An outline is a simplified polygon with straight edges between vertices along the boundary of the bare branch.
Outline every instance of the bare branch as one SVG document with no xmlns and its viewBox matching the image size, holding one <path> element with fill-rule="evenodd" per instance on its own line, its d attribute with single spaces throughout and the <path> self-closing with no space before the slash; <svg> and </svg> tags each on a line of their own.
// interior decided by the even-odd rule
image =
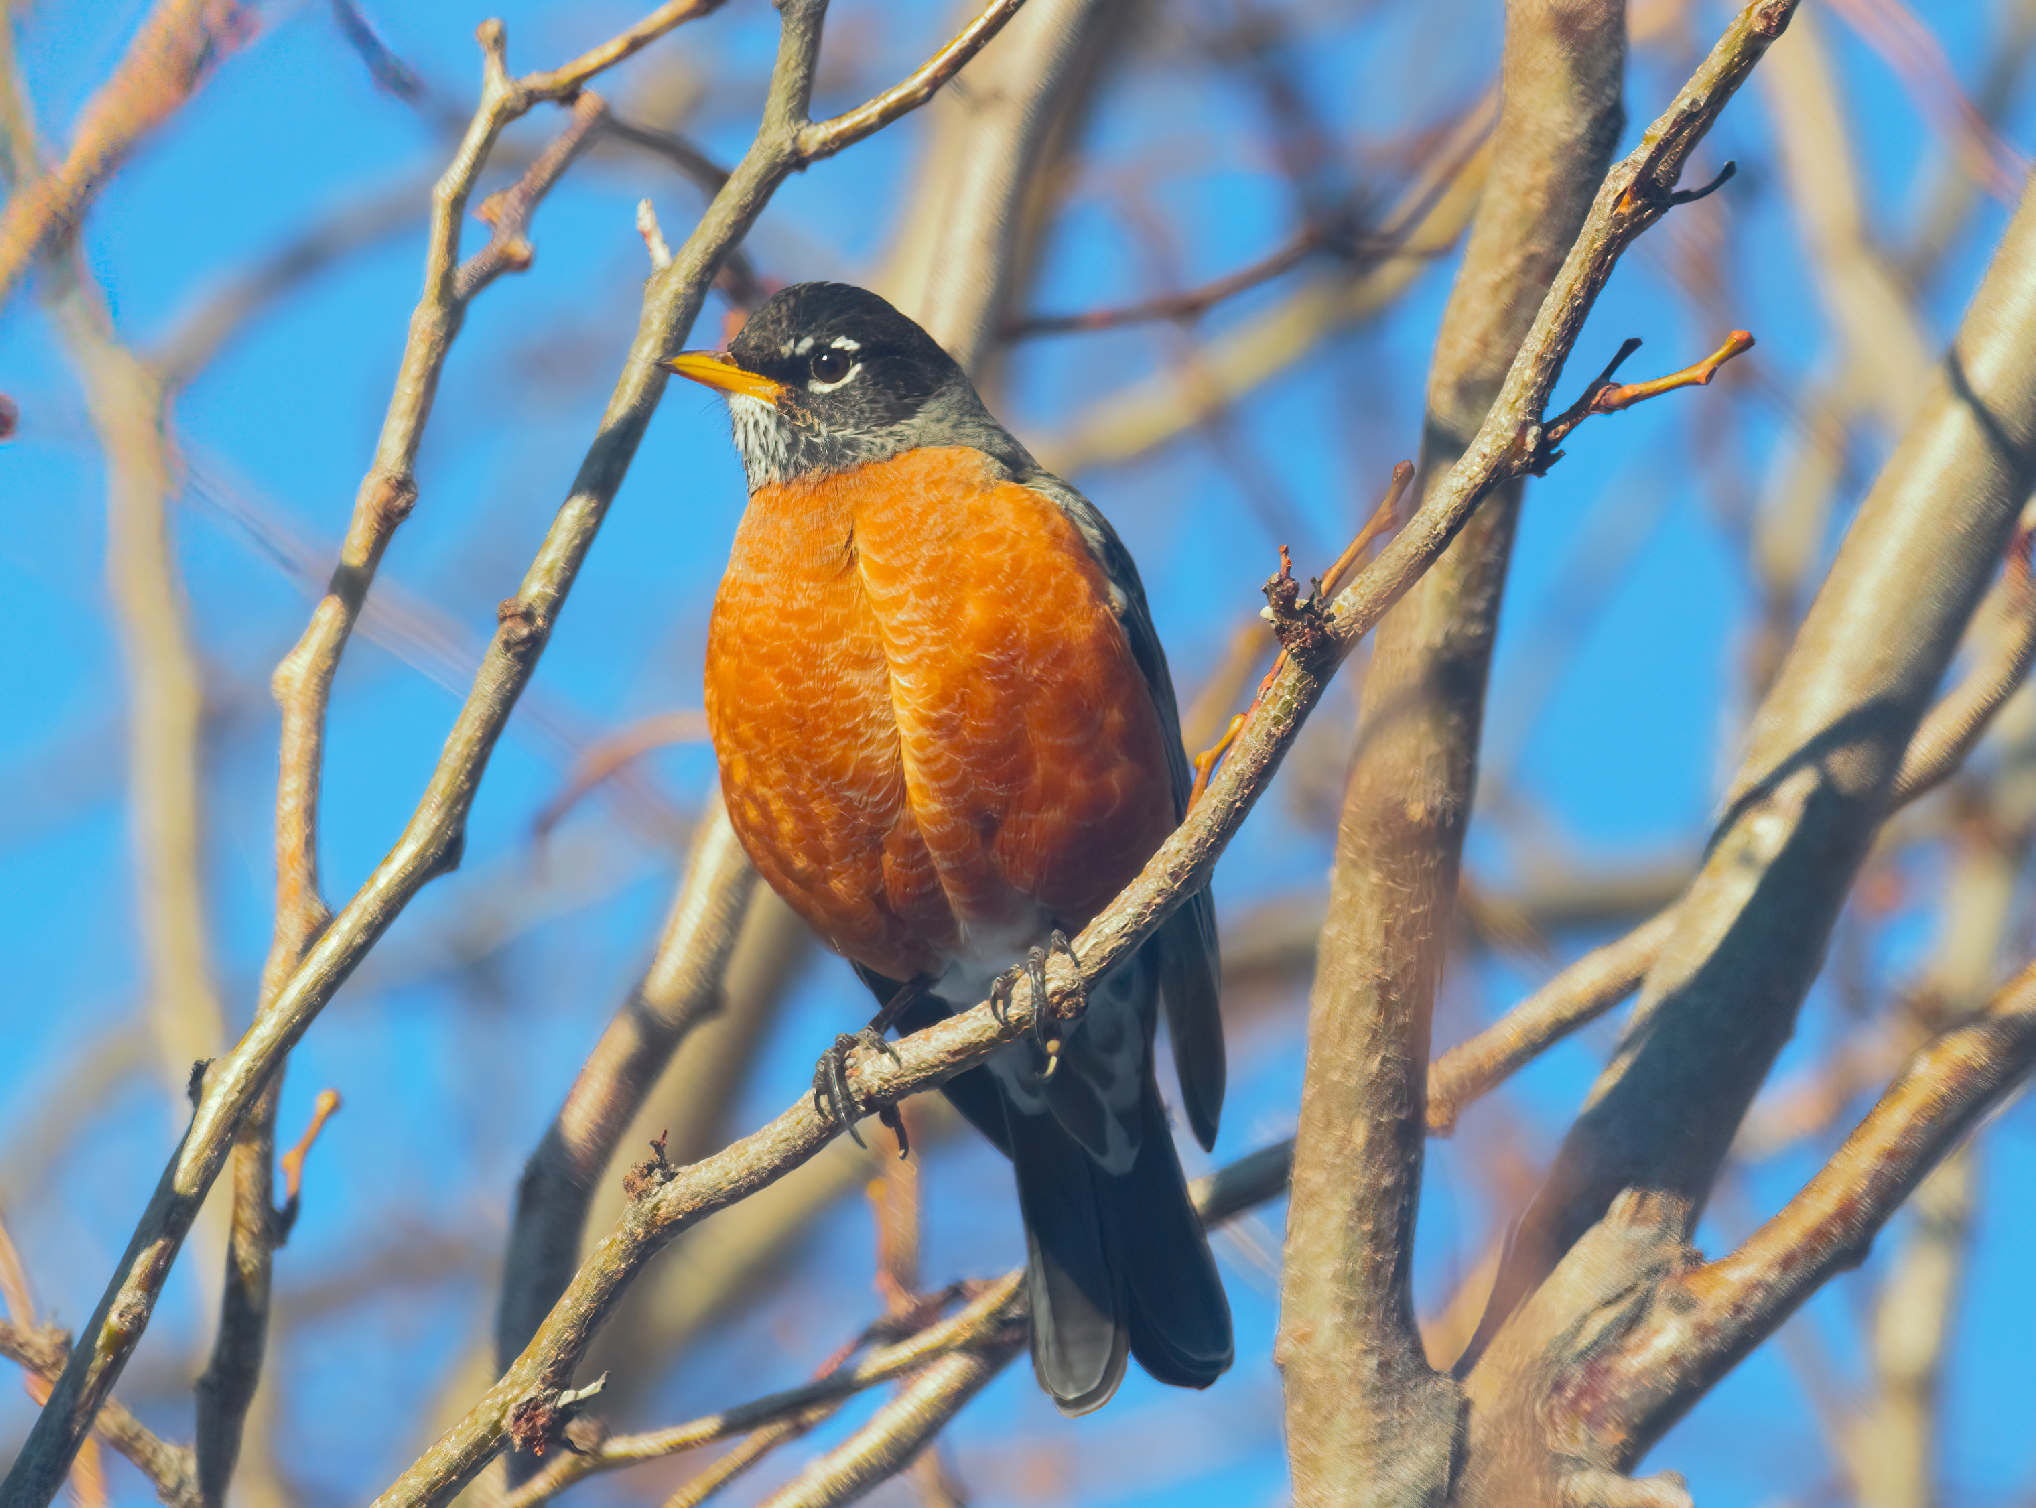
<svg viewBox="0 0 2036 1508">
<path fill-rule="evenodd" d="M 1431 1134 L 1448 1135 L 1463 1108 L 1517 1071 L 1552 1044 L 1620 1003 L 1640 985 L 1675 927 L 1675 910 L 1670 906 L 1624 936 L 1583 956 L 1481 1033 L 1443 1054 L 1429 1069 L 1427 1123 Z"/>
<path fill-rule="evenodd" d="M 1753 728 L 1751 747 L 1669 941 L 1647 979 L 1634 1020 L 1524 1222 L 1487 1314 L 1486 1340 L 1626 1189 L 1646 1188 L 1648 1198 L 1623 1204 L 1622 1227 L 1602 1238 L 1634 1264 L 1677 1260 L 1736 1127 L 1792 1027 L 1802 994 L 1821 964 L 1832 924 L 1881 823 L 1924 710 L 2005 547 L 2036 472 L 2036 195 L 2026 195 L 1950 351 L 1934 370 L 1924 408 L 1869 494 Z M 1551 1336 L 1566 1321 L 1554 1296 L 1521 1322 Z M 1640 1221 L 1653 1220 L 1658 1249 L 1649 1255 Z"/>
<path fill-rule="evenodd" d="M 1627 341 L 1601 375 L 1570 408 L 1546 426 L 1542 442 L 1547 460 L 1559 459 L 1562 452 L 1555 448 L 1587 417 L 1616 412 L 1653 397 L 1692 386 L 1708 386 L 1722 365 L 1755 346 L 1750 332 L 1734 330 L 1717 350 L 1702 360 L 1668 375 L 1633 384 L 1618 384 L 1611 380 L 1616 368 L 1641 344 L 1637 338 Z"/>
<path fill-rule="evenodd" d="M 452 290 L 455 302 L 465 304 L 504 272 L 527 270 L 534 254 L 526 235 L 535 209 L 575 159 L 587 147 L 608 118 L 606 103 L 598 94 L 588 91 L 578 94 L 570 111 L 570 123 L 550 142 L 515 185 L 484 200 L 474 214 L 491 228 L 490 242 L 461 265 Z"/>
<path fill-rule="evenodd" d="M 1000 1366 L 1023 1348 L 1027 1315 L 1023 1273 L 1021 1269 L 982 1285 L 964 1309 L 899 1341 L 872 1349 L 859 1363 L 826 1372 L 814 1381 L 665 1430 L 614 1436 L 577 1454 L 562 1454 L 494 1508 L 530 1508 L 589 1475 L 690 1450 L 733 1435 L 810 1419 L 858 1392 L 910 1374 L 938 1358 L 962 1351 L 998 1355 Z M 1292 1143 L 1284 1142 L 1249 1155 L 1191 1184 L 1190 1195 L 1205 1226 L 1212 1229 L 1286 1191 Z"/>
<path fill-rule="evenodd" d="M 824 121 L 805 124 L 797 134 L 797 151 L 802 162 L 820 161 L 867 137 L 925 103 L 1004 27 L 1026 0 L 993 0 L 955 37 L 904 80 L 859 107 Z"/>
<path fill-rule="evenodd" d="M 828 1372 L 812 1382 L 727 1409 L 688 1424 L 640 1434 L 614 1436 L 583 1452 L 561 1455 L 498 1504 L 496 1508 L 530 1508 L 589 1475 L 668 1456 L 771 1425 L 798 1419 L 816 1409 L 834 1406 L 864 1390 L 907 1375 L 952 1351 L 988 1346 L 1024 1322 L 1023 1274 L 1015 1272 L 987 1285 L 959 1312 L 902 1340 L 872 1349 L 859 1363 Z"/>
<path fill-rule="evenodd" d="M 910 1466 L 939 1430 L 1026 1345 L 1023 1333 L 980 1350 L 956 1351 L 929 1364 L 844 1443 L 810 1465 L 797 1479 L 764 1501 L 762 1508 L 837 1508 Z"/>
<path fill-rule="evenodd" d="M 1573 1368 L 1553 1401 L 1620 1462 L 1635 1460 L 1701 1393 L 1837 1272 L 1859 1263 L 1874 1236 L 1921 1181 L 2036 1067 L 2036 965 L 2001 990 L 1979 1017 L 1944 1033 L 1915 1055 L 1873 1110 L 1805 1189 L 1732 1254 L 1674 1275 L 1650 1300 L 1617 1345 Z"/>
<path fill-rule="evenodd" d="M 1443 1054 L 1429 1069 L 1427 1118 L 1430 1134 L 1449 1135 L 1463 1108 L 1502 1082 L 1551 1045 L 1615 1007 L 1642 984 L 1675 931 L 1676 906 L 1669 905 L 1620 938 L 1576 960 L 1493 1025 Z M 1918 799 L 1956 772 L 2036 662 L 2036 610 L 2025 553 L 2027 536 L 2019 534 L 1993 592 L 2004 630 L 1961 681 L 1922 720 L 1906 751 L 1889 799 L 1890 813 Z"/>
<path fill-rule="evenodd" d="M 1430 1025 L 1475 783 L 1484 691 L 1520 494 L 1518 482 L 1497 489 L 1437 563 L 1379 626 L 1364 687 L 1310 1009 L 1307 1069 L 1296 1136 L 1276 1356 L 1286 1388 L 1286 1439 L 1297 1499 L 1327 1505 L 1442 1503 L 1457 1459 L 1462 1396 L 1455 1382 L 1431 1369 L 1413 1312 L 1413 1236 L 1427 1126 L 1423 1117 Z M 1430 496 L 1443 492 L 1486 418 L 1589 212 L 1623 124 L 1624 7 L 1615 0 L 1517 0 L 1508 7 L 1501 110 L 1490 173 L 1440 335 L 1429 382 L 1423 461 Z"/>
<path fill-rule="evenodd" d="M 635 54 L 653 41 L 686 22 L 704 16 L 718 9 L 723 0 L 668 0 L 641 21 L 560 68 L 523 77 L 515 86 L 521 102 L 520 115 L 540 101 L 573 102 L 591 79 Z"/>
</svg>

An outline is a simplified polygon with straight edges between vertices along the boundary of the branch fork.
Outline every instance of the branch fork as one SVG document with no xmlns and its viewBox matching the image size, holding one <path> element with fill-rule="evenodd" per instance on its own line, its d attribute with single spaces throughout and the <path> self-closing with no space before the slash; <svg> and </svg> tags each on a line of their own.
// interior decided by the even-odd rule
<svg viewBox="0 0 2036 1508">
<path fill-rule="evenodd" d="M 1735 329 L 1717 350 L 1698 362 L 1666 376 L 1634 384 L 1617 384 L 1613 379 L 1618 369 L 1643 343 L 1638 337 L 1628 338 L 1582 396 L 1552 422 L 1523 434 L 1523 471 L 1540 478 L 1565 454 L 1558 446 L 1588 417 L 1620 411 L 1637 403 L 1682 388 L 1708 385 L 1721 367 L 1757 344 L 1749 332 Z"/>
</svg>

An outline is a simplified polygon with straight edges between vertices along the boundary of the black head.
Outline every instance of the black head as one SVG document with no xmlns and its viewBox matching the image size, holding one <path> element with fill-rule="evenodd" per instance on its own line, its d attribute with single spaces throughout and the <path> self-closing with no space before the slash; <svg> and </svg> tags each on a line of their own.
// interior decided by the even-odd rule
<svg viewBox="0 0 2036 1508">
<path fill-rule="evenodd" d="M 725 353 L 687 352 L 666 362 L 673 371 L 726 392 L 751 489 L 819 472 L 841 470 L 924 445 L 967 444 L 1001 454 L 1022 452 L 988 414 L 962 369 L 922 328 L 879 296 L 861 288 L 836 283 L 805 283 L 781 289 L 752 315 Z"/>
</svg>

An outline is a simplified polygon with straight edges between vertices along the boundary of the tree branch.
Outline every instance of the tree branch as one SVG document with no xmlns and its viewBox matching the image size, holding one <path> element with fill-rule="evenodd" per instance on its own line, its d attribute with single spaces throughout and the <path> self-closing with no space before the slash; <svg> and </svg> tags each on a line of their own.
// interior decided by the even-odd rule
<svg viewBox="0 0 2036 1508">
<path fill-rule="evenodd" d="M 166 1508 L 203 1508 L 191 1450 L 171 1444 L 142 1425 L 120 1400 L 109 1397 L 103 1404 L 93 1427 L 98 1436 L 132 1463 L 147 1478 Z M 71 1350 L 67 1337 L 55 1325 L 29 1329 L 0 1319 L 0 1353 L 47 1383 L 54 1383 L 67 1364 Z"/>
<path fill-rule="evenodd" d="M 1017 1325 L 1022 1346 L 1026 1313 L 1021 1271 L 987 1284 L 961 1311 L 898 1342 L 872 1349 L 860 1362 L 829 1373 L 814 1381 L 723 1410 L 687 1424 L 639 1434 L 615 1436 L 584 1452 L 560 1455 L 499 1504 L 496 1508 L 531 1508 L 587 1476 L 691 1450 L 719 1440 L 797 1418 L 814 1409 L 836 1405 L 862 1391 L 909 1374 L 954 1351 L 990 1347 Z"/>
<path fill-rule="evenodd" d="M 1648 977 L 1628 1035 L 1568 1138 L 1510 1253 L 1485 1321 L 1484 1340 L 1624 1189 L 1644 1186 L 1669 1250 L 1686 1240 L 1740 1118 L 1792 1028 L 1798 1004 L 1822 961 L 1832 922 L 1889 807 L 1904 755 L 2036 480 L 2036 195 L 2026 196 L 1946 358 L 1934 369 L 1925 406 L 1871 491 L 1754 725 L 1749 753 L 1730 791 L 1705 864 L 1677 911 L 1678 923 Z"/>
<path fill-rule="evenodd" d="M 1914 1056 L 1871 1112 L 1803 1191 L 1729 1256 L 1676 1273 L 1645 1301 L 1615 1345 L 1571 1367 L 1551 1401 L 1617 1463 L 1630 1463 L 1721 1376 L 1835 1274 L 1862 1261 L 1874 1236 L 1921 1182 L 2036 1066 L 2036 964 L 2003 987 L 1977 1019 L 1943 1033 Z"/>
<path fill-rule="evenodd" d="M 1442 1504 L 1457 1458 L 1461 1391 L 1430 1368 L 1413 1310 L 1413 1234 L 1427 1127 L 1423 1116 L 1432 1005 L 1446 947 L 1476 775 L 1484 691 L 1520 493 L 1518 481 L 1495 490 L 1447 552 L 1380 624 L 1364 687 L 1310 1009 L 1307 1066 L 1295 1147 L 1276 1356 L 1285 1384 L 1287 1441 L 1297 1499 L 1318 1505 Z M 1422 464 L 1431 494 L 1442 490 L 1485 418 L 1590 209 L 1623 122 L 1624 6 L 1616 0 L 1516 0 L 1508 6 L 1501 109 L 1489 179 L 1443 323 L 1429 382 Z"/>
<path fill-rule="evenodd" d="M 1007 24 L 1026 0 L 993 0 L 956 36 L 903 81 L 854 109 L 820 122 L 802 124 L 796 136 L 796 151 L 802 164 L 823 159 L 868 136 L 923 105 Z"/>
<path fill-rule="evenodd" d="M 276 814 L 276 920 L 256 1014 L 258 1021 L 274 1009 L 280 990 L 329 916 L 318 885 L 317 814 L 331 684 L 387 542 L 415 502 L 416 488 L 412 469 L 439 374 L 471 300 L 504 272 L 527 269 L 533 256 L 526 234 L 534 211 L 605 119 L 605 104 L 594 92 L 578 95 L 568 124 L 511 188 L 485 201 L 477 214 L 494 232 L 486 245 L 448 277 L 457 260 L 465 203 L 500 130 L 546 94 L 505 76 L 501 61 L 506 40 L 498 22 L 479 29 L 485 64 L 483 99 L 454 164 L 434 190 L 425 297 L 414 317 L 396 394 L 334 576 L 303 638 L 275 673 L 274 689 L 284 717 Z M 279 1066 L 240 1126 L 233 1155 L 235 1199 L 220 1319 L 209 1364 L 198 1382 L 196 1450 L 207 1508 L 223 1505 L 238 1457 L 244 1422 L 260 1380 L 266 1344 L 274 1250 L 285 1234 L 273 1204 L 274 1122 L 282 1080 Z"/>
<path fill-rule="evenodd" d="M 668 0 L 642 20 L 560 68 L 527 76 L 515 82 L 516 115 L 521 115 L 541 101 L 572 103 L 591 79 L 635 54 L 653 41 L 685 22 L 711 14 L 724 0 Z"/>
<path fill-rule="evenodd" d="M 1640 986 L 1675 932 L 1676 906 L 1671 904 L 1617 940 L 1579 958 L 1484 1031 L 1450 1049 L 1429 1068 L 1427 1121 L 1431 1135 L 1449 1135 L 1463 1108 L 1492 1089 L 1547 1048 L 1613 1008 Z M 1888 801 L 1890 814 L 1931 791 L 1957 771 L 2036 662 L 2036 590 L 2031 587 L 2027 558 L 2028 536 L 2018 531 L 2007 562 L 1989 597 L 2003 621 L 2001 633 L 1974 662 L 1966 676 L 1929 711 L 1910 742 Z"/>
<path fill-rule="evenodd" d="M 931 1440 L 1026 1344 L 1024 1330 L 975 1350 L 954 1351 L 930 1363 L 876 1411 L 869 1421 L 842 1444 L 810 1464 L 800 1476 L 765 1500 L 760 1508 L 839 1508 L 910 1466 Z"/>
<path fill-rule="evenodd" d="M 909 1374 L 935 1360 L 960 1351 L 998 1355 L 1000 1367 L 1023 1349 L 1028 1314 L 1022 1269 L 985 1284 L 962 1310 L 901 1340 L 871 1350 L 859 1363 L 832 1371 L 814 1381 L 668 1429 L 612 1437 L 578 1454 L 561 1454 L 494 1508 L 530 1508 L 588 1476 L 690 1450 L 736 1434 L 812 1418 L 817 1410 L 830 1409 L 860 1391 Z M 1190 1195 L 1205 1227 L 1212 1229 L 1285 1192 L 1291 1163 L 1290 1141 L 1262 1149 L 1190 1184 Z M 969 1376 L 960 1373 L 947 1386 L 968 1386 Z M 895 1458 L 899 1470 L 910 1460 Z"/>
</svg>

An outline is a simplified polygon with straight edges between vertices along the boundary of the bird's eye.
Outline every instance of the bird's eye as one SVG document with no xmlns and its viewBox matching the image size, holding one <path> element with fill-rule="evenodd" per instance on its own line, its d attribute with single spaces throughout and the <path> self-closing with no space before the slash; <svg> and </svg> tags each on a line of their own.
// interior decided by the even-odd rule
<svg viewBox="0 0 2036 1508">
<path fill-rule="evenodd" d="M 815 353 L 811 361 L 811 370 L 815 379 L 824 383 L 836 382 L 844 378 L 850 369 L 851 363 L 849 356 L 843 351 L 828 347 Z"/>
</svg>

